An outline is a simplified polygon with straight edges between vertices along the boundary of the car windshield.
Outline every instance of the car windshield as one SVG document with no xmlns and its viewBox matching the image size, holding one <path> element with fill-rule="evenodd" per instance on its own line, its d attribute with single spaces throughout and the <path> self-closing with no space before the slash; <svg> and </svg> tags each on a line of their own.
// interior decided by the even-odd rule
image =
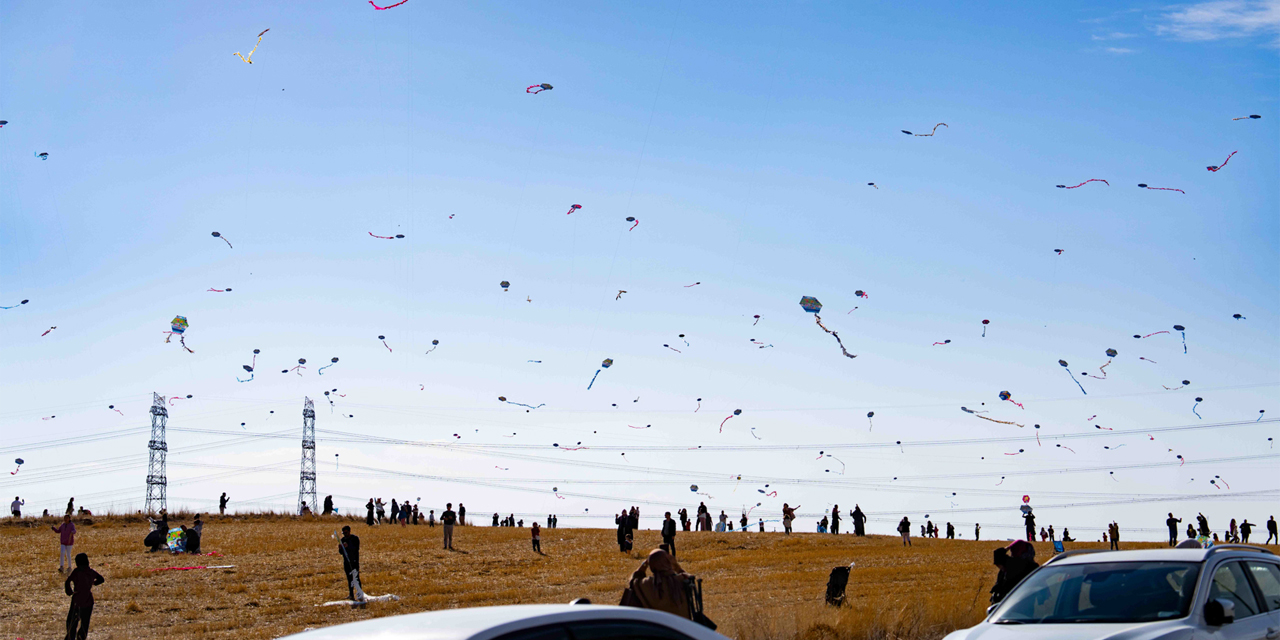
<svg viewBox="0 0 1280 640">
<path fill-rule="evenodd" d="M 1060 624 L 1149 622 L 1186 617 L 1189 612 L 1200 567 L 1198 563 L 1176 562 L 1112 562 L 1044 566 L 1032 574 L 1007 596 L 990 622 L 997 624 Z"/>
</svg>

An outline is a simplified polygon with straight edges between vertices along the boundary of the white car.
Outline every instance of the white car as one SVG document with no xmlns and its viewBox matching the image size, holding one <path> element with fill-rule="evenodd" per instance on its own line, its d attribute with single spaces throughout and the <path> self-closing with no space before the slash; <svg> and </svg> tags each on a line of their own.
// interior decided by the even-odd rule
<svg viewBox="0 0 1280 640">
<path fill-rule="evenodd" d="M 301 640 L 342 640 L 365 639 L 394 640 L 727 640 L 725 637 L 689 620 L 663 612 L 629 607 L 586 605 L 512 605 L 443 610 L 387 617 L 333 626 L 292 635 L 286 638 Z"/>
<path fill-rule="evenodd" d="M 1057 555 L 1022 580 L 1001 603 L 992 606 L 985 621 L 974 627 L 949 634 L 945 640 L 1038 640 L 1042 639 L 1175 640 L 1280 640 L 1280 558 L 1266 549 L 1242 545 L 1220 545 L 1205 549 L 1165 549 L 1106 552 L 1082 550 Z"/>
</svg>

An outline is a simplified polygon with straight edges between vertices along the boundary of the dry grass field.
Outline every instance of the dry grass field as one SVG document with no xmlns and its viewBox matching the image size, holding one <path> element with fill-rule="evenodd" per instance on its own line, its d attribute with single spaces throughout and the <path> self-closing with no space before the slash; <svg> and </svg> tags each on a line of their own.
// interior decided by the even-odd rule
<svg viewBox="0 0 1280 640">
<path fill-rule="evenodd" d="M 660 542 L 657 531 L 639 531 L 632 555 L 618 553 L 613 530 L 543 529 L 543 557 L 531 552 L 528 529 L 468 527 L 455 530 L 455 553 L 440 549 L 440 527 L 365 526 L 362 520 L 349 521 L 362 542 L 362 582 L 369 595 L 395 593 L 402 600 L 358 609 L 314 605 L 347 597 L 338 552 L 330 534 L 346 520 L 263 516 L 205 518 L 203 550 L 223 554 L 215 558 L 146 553 L 142 543 L 149 526 L 139 517 L 95 517 L 92 524 L 80 524 L 74 551 L 86 553 L 107 582 L 96 589 L 91 637 L 122 639 L 196 637 L 273 638 L 312 628 L 368 618 L 448 608 L 523 603 L 564 603 L 581 596 L 603 604 L 616 604 L 626 580 L 645 554 Z M 706 612 L 727 636 L 745 640 L 788 639 L 937 638 L 981 619 L 995 574 L 990 552 L 1002 542 L 914 539 L 914 546 L 904 549 L 898 538 L 816 534 L 681 532 L 676 541 L 682 567 L 704 579 Z M 68 601 L 57 568 L 58 536 L 48 529 L 55 519 L 0 524 L 0 638 L 61 638 Z M 848 591 L 852 605 L 837 610 L 822 604 L 829 569 L 856 561 Z M 150 571 L 160 567 L 232 564 L 236 568 L 192 571 Z M 1039 560 L 1052 553 L 1049 544 L 1036 544 Z M 171 525 L 190 524 L 190 516 L 171 519 Z M 1156 545 L 1128 542 L 1127 548 Z"/>
</svg>

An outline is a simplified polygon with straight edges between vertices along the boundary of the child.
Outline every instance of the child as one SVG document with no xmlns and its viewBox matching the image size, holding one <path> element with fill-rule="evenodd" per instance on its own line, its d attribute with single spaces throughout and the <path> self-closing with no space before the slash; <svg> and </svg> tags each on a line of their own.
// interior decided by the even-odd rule
<svg viewBox="0 0 1280 640">
<path fill-rule="evenodd" d="M 66 579 L 64 586 L 66 594 L 72 598 L 66 624 L 67 631 L 66 638 L 71 639 L 85 640 L 87 637 L 94 601 L 91 590 L 93 586 L 102 584 L 105 578 L 90 568 L 88 555 L 83 552 L 75 556 L 75 568 Z M 79 629 L 77 634 L 77 624 Z"/>
<path fill-rule="evenodd" d="M 534 521 L 531 528 L 532 536 L 532 547 L 535 552 L 541 554 L 540 541 L 540 534 L 541 526 L 535 521 Z"/>
<path fill-rule="evenodd" d="M 71 570 L 72 556 L 72 550 L 74 542 L 74 536 L 76 532 L 76 528 L 71 519 L 70 512 L 64 518 L 62 524 L 56 527 L 50 527 L 53 531 L 60 534 L 60 547 L 59 570 L 61 574 L 64 570 L 64 563 L 67 570 Z"/>
</svg>

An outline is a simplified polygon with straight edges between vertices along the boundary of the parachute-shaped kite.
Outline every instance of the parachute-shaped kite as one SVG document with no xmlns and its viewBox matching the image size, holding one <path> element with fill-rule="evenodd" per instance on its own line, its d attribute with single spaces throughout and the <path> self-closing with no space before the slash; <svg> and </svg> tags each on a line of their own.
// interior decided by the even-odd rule
<svg viewBox="0 0 1280 640">
<path fill-rule="evenodd" d="M 21 466 L 26 462 L 21 458 L 16 458 L 14 462 L 17 466 L 14 472 L 11 472 L 11 475 L 15 475 L 19 471 Z"/>
<path fill-rule="evenodd" d="M 590 390 L 596 378 L 602 369 L 606 369 L 612 366 L 613 362 L 612 358 L 607 358 L 602 361 L 601 365 L 601 369 L 597 370 L 588 386 L 588 390 Z"/>
<path fill-rule="evenodd" d="M 1021 408 L 1026 409 L 1023 405 L 1011 399 L 1011 393 L 1006 390 L 999 392 L 998 397 L 1003 401 L 1008 401 L 1020 407 Z"/>
<path fill-rule="evenodd" d="M 508 291 L 511 282 L 504 280 L 500 282 L 500 285 L 504 292 Z"/>
<path fill-rule="evenodd" d="M 178 315 L 171 322 L 171 331 L 165 332 L 168 336 L 165 342 L 169 344 L 172 335 L 176 334 L 180 336 L 180 342 L 183 348 L 189 352 L 195 353 L 185 345 L 185 339 L 184 332 L 189 327 L 189 323 L 186 317 Z"/>
<path fill-rule="evenodd" d="M 26 304 L 30 301 L 28 299 L 24 299 L 16 305 L 8 306 L 0 306 L 0 309 L 12 309 Z"/>
<path fill-rule="evenodd" d="M 628 222 L 634 222 L 634 223 L 630 229 L 629 227 L 629 231 L 634 229 L 638 225 L 638 221 L 635 217 L 629 216 L 624 219 Z"/>
<path fill-rule="evenodd" d="M 211 233 L 212 237 L 224 239 L 223 240 L 227 243 L 230 248 L 234 248 L 231 244 L 228 239 L 223 236 L 218 231 L 214 231 Z"/>
<path fill-rule="evenodd" d="M 1184 354 L 1188 353 L 1187 352 L 1185 336 L 1185 327 L 1182 325 L 1178 325 L 1173 325 L 1173 329 L 1180 332 L 1184 348 Z"/>
<path fill-rule="evenodd" d="M 331 357 L 331 364 L 322 367 L 318 369 L 318 374 L 323 376 L 323 370 L 333 366 L 339 361 L 339 357 Z"/>
<path fill-rule="evenodd" d="M 987 326 L 990 322 L 989 319 L 983 319 L 982 322 L 983 328 L 983 332 L 981 337 L 985 337 Z"/>
<path fill-rule="evenodd" d="M 438 348 L 439 340 L 437 339 L 433 339 L 432 342 L 433 348 L 426 353 L 427 355 Z"/>
<path fill-rule="evenodd" d="M 583 207 L 579 204 L 572 204 L 570 208 L 567 213 L 567 215 L 571 214 L 575 211 L 580 209 Z"/>
<path fill-rule="evenodd" d="M 1104 365 L 1101 365 L 1099 369 L 1102 374 L 1101 376 L 1096 376 L 1087 373 L 1083 375 L 1097 379 L 1106 379 L 1105 367 L 1110 365 L 1112 363 L 1112 359 L 1118 355 L 1118 351 L 1113 348 L 1107 348 L 1105 353 L 1109 359 Z"/>
<path fill-rule="evenodd" d="M 553 89 L 553 86 L 547 83 L 540 83 L 542 84 L 537 84 L 527 87 L 526 93 L 536 94 L 544 91 Z"/>
</svg>

